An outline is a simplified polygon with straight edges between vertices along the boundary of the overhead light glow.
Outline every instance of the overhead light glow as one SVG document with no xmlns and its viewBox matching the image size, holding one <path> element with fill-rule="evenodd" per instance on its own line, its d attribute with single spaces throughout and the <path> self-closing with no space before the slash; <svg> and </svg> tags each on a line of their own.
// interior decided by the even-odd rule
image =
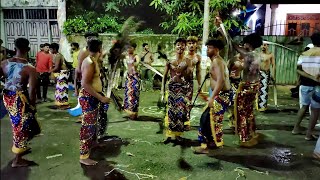
<svg viewBox="0 0 320 180">
<path fill-rule="evenodd" d="M 238 16 L 240 14 L 240 10 L 238 9 L 232 12 L 233 17 L 234 16 Z"/>
</svg>

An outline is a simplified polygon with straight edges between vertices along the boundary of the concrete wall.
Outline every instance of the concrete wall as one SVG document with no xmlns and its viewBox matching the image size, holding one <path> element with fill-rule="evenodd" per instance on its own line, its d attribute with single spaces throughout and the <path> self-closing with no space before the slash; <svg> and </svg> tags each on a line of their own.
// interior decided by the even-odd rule
<svg viewBox="0 0 320 180">
<path fill-rule="evenodd" d="M 41 6 L 50 7 L 54 7 L 58 6 L 58 0 L 1 0 L 1 7 L 7 8 L 14 7 L 34 7 Z"/>
<path fill-rule="evenodd" d="M 140 55 L 143 49 L 141 45 L 145 42 L 149 44 L 150 50 L 152 52 L 156 52 L 157 50 L 158 45 L 160 44 L 163 50 L 162 50 L 169 58 L 174 56 L 174 41 L 176 40 L 177 36 L 173 35 L 132 35 L 132 40 L 137 43 L 136 53 Z M 100 38 L 103 42 L 103 49 L 107 51 L 111 48 L 112 44 L 111 41 L 115 38 L 115 34 L 100 34 Z M 79 43 L 80 47 L 81 48 L 85 47 L 86 43 L 85 38 L 81 35 L 71 35 L 67 37 L 69 43 L 74 42 L 75 42 Z M 163 61 L 158 59 L 158 54 L 154 54 L 155 62 L 152 64 L 155 66 L 163 66 L 165 63 L 164 59 Z"/>
<path fill-rule="evenodd" d="M 4 40 L 3 41 L 2 47 L 3 46 L 7 43 L 6 42 L 5 34 L 4 27 L 3 12 L 1 6 L 0 9 L 0 39 Z"/>
</svg>

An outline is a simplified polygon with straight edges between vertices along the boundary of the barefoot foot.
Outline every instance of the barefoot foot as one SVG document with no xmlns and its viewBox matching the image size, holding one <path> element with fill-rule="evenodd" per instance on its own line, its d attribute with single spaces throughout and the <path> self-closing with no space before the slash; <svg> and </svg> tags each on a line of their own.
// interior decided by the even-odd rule
<svg viewBox="0 0 320 180">
<path fill-rule="evenodd" d="M 209 149 L 208 148 L 204 148 L 200 146 L 199 147 L 195 147 L 193 151 L 195 155 L 196 154 L 208 154 L 209 153 Z"/>
<path fill-rule="evenodd" d="M 98 162 L 88 158 L 86 159 L 80 159 L 80 163 L 88 166 L 92 166 L 97 164 Z"/>
<path fill-rule="evenodd" d="M 14 168 L 21 167 L 25 167 L 30 165 L 30 161 L 20 158 L 21 159 L 15 159 L 12 163 L 12 167 Z"/>
</svg>

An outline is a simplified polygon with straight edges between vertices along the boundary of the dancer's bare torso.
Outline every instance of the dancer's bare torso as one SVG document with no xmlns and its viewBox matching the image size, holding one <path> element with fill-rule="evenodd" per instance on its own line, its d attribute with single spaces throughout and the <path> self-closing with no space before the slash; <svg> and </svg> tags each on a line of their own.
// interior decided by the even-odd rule
<svg viewBox="0 0 320 180">
<path fill-rule="evenodd" d="M 212 60 L 210 67 L 210 85 L 212 89 L 216 89 L 214 88 L 217 86 L 218 74 L 217 69 L 218 67 L 216 66 L 222 66 L 223 86 L 221 90 L 224 91 L 229 90 L 231 87 L 229 79 L 229 71 L 227 67 L 227 65 L 221 57 L 216 57 Z"/>
</svg>

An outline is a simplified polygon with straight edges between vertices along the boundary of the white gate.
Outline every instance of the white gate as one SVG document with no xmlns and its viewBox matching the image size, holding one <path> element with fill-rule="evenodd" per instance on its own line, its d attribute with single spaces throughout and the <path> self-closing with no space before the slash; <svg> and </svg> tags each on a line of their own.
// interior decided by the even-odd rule
<svg viewBox="0 0 320 180">
<path fill-rule="evenodd" d="M 4 13 L 4 18 L 6 45 L 7 48 L 13 50 L 14 48 L 14 39 L 21 37 L 27 38 L 30 42 L 31 50 L 29 56 L 34 58 L 39 49 L 40 44 L 46 43 L 59 42 L 60 36 L 60 32 L 58 28 L 57 17 L 57 8 L 36 8 L 38 9 L 30 8 L 17 8 L 13 9 L 3 9 Z"/>
</svg>

